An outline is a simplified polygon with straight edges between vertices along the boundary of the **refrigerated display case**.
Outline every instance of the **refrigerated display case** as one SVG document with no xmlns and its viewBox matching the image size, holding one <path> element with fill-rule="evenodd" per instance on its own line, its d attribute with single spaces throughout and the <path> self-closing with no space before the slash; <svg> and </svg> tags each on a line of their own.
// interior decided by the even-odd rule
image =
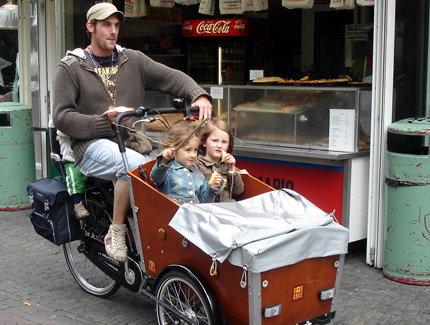
<svg viewBox="0 0 430 325">
<path fill-rule="evenodd" d="M 188 42 L 188 74 L 199 83 L 206 83 L 222 85 L 229 84 L 245 84 L 245 50 L 246 44 L 244 40 L 238 40 L 229 42 L 210 42 L 200 41 Z"/>
<path fill-rule="evenodd" d="M 187 55 L 188 59 L 187 70 L 188 74 L 199 83 L 224 85 L 233 84 L 245 84 L 247 79 L 246 76 L 246 48 L 248 40 L 248 20 L 244 19 L 216 19 L 214 20 L 192 20 L 184 22 L 182 32 L 187 49 Z"/>
<path fill-rule="evenodd" d="M 345 87 L 280 87 L 254 86 L 250 87 L 230 86 L 229 91 L 231 116 L 234 117 L 234 131 L 236 137 L 246 144 L 251 144 L 345 152 L 357 152 L 369 148 L 370 138 L 367 131 L 370 111 L 360 105 L 360 102 L 369 102 L 365 99 L 370 97 L 372 92 L 368 89 Z"/>
<path fill-rule="evenodd" d="M 228 92 L 230 123 L 235 135 L 235 144 L 233 154 L 236 158 L 238 168 L 246 169 L 249 173 L 277 189 L 286 188 L 292 189 L 300 193 L 327 212 L 335 211 L 335 216 L 341 224 L 349 228 L 349 241 L 353 242 L 366 238 L 367 232 L 367 208 L 369 164 L 369 148 L 370 140 L 369 133 L 371 88 L 345 86 L 341 87 L 327 86 L 274 86 L 228 86 Z"/>
</svg>

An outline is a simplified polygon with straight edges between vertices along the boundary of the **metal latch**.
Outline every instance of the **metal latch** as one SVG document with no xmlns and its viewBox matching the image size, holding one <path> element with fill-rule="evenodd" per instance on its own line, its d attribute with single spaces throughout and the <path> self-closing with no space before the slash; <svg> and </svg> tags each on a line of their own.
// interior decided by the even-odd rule
<svg viewBox="0 0 430 325">
<path fill-rule="evenodd" d="M 335 289 L 334 287 L 320 291 L 320 300 L 326 300 L 330 299 L 334 297 Z"/>
<path fill-rule="evenodd" d="M 269 318 L 274 317 L 280 314 L 282 310 L 282 306 L 281 304 L 277 304 L 275 305 L 274 305 L 263 308 L 263 314 L 264 318 Z"/>
</svg>

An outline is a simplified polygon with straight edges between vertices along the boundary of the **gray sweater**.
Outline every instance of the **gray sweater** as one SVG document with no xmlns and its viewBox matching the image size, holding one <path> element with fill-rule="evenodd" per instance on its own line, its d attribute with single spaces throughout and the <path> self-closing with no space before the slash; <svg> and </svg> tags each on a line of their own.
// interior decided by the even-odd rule
<svg viewBox="0 0 430 325">
<path fill-rule="evenodd" d="M 54 98 L 53 119 L 55 127 L 71 137 L 76 164 L 79 162 L 88 146 L 97 139 L 106 138 L 116 142 L 113 130 L 106 115 L 101 115 L 111 106 L 138 107 L 144 105 L 145 90 L 158 90 L 179 98 L 184 98 L 188 104 L 192 103 L 196 98 L 202 95 L 210 97 L 196 82 L 184 73 L 161 64 L 154 61 L 141 52 L 123 48 L 117 45 L 118 57 L 118 67 L 115 96 L 114 100 L 109 95 L 101 79 L 93 69 L 84 49 L 77 49 L 67 52 L 66 56 L 60 61 L 56 72 L 54 88 Z"/>
</svg>

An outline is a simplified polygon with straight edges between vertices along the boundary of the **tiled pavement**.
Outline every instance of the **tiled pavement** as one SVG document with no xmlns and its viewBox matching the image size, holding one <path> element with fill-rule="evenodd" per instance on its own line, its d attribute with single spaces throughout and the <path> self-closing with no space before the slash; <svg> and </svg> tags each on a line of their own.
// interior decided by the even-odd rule
<svg viewBox="0 0 430 325">
<path fill-rule="evenodd" d="M 28 210 L 10 212 L 0 211 L 0 324 L 156 324 L 154 304 L 141 295 L 120 288 L 116 294 L 107 299 L 100 299 L 83 292 L 75 282 L 67 267 L 61 248 L 55 246 L 36 235 L 27 216 Z M 346 256 L 338 298 L 336 317 L 331 324 L 430 324 L 430 288 L 426 286 L 417 286 L 402 284 L 386 279 L 379 270 L 367 265 L 365 261 L 364 246 L 350 250 Z"/>
</svg>

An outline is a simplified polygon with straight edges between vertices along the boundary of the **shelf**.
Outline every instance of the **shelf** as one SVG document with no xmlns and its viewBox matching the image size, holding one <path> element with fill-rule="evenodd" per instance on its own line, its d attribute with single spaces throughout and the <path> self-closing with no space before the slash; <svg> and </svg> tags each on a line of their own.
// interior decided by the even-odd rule
<svg viewBox="0 0 430 325">
<path fill-rule="evenodd" d="M 121 24 L 124 24 L 126 22 L 138 23 L 143 24 L 141 23 L 157 25 L 162 26 L 160 25 L 169 26 L 182 26 L 183 23 L 181 22 L 175 22 L 163 21 L 147 20 L 136 18 L 128 18 Z"/>
<path fill-rule="evenodd" d="M 210 59 L 204 60 L 206 59 L 201 59 L 193 60 L 195 59 L 190 59 L 189 62 L 190 64 L 203 63 L 214 63 L 214 59 Z"/>
<path fill-rule="evenodd" d="M 145 53 L 147 56 L 152 57 L 163 57 L 170 58 L 181 57 L 185 57 L 185 55 L 183 54 L 163 54 L 159 53 L 161 54 L 153 53 Z"/>
</svg>

